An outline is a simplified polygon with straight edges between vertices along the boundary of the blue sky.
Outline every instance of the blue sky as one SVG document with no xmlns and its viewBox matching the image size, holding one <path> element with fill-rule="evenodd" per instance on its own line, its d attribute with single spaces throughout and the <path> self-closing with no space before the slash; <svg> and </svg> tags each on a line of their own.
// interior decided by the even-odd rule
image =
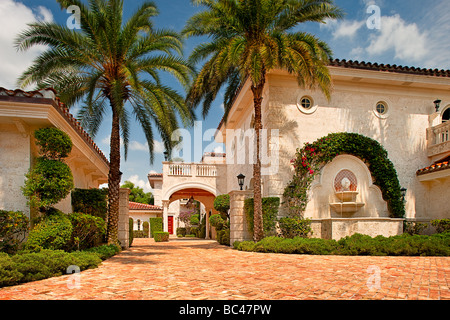
<svg viewBox="0 0 450 320">
<path fill-rule="evenodd" d="M 297 28 L 312 33 L 328 43 L 333 50 L 334 58 L 429 68 L 450 69 L 450 14 L 450 0 L 335 0 L 336 4 L 342 8 L 346 14 L 345 19 L 338 21 L 330 21 L 326 24 L 308 23 Z M 12 89 L 16 88 L 15 80 L 31 63 L 34 58 L 46 48 L 35 48 L 26 53 L 17 53 L 12 45 L 15 35 L 25 28 L 27 23 L 42 20 L 65 24 L 70 15 L 60 9 L 55 0 L 0 0 L 0 76 L 0 86 Z M 151 165 L 144 135 L 139 126 L 132 126 L 128 160 L 122 159 L 121 168 L 123 175 L 123 181 L 130 180 L 150 192 L 150 188 L 147 179 L 148 172 L 162 172 L 163 150 L 160 140 L 155 141 L 156 150 L 154 163 Z M 189 17 L 201 9 L 191 5 L 190 0 L 154 0 L 161 14 L 153 20 L 156 28 L 168 28 L 180 31 Z M 215 102 L 207 118 L 200 123 L 203 131 L 216 128 L 223 114 L 222 102 L 219 97 Z M 110 118 L 105 117 L 104 122 L 95 140 L 108 158 L 109 152 Z M 134 11 L 141 1 L 135 0 L 125 0 L 125 17 Z M 188 39 L 185 44 L 185 54 L 188 55 L 194 47 L 205 39 Z M 165 77 L 166 84 L 182 92 L 182 88 L 170 77 Z M 199 161 L 202 153 L 197 151 L 189 161 Z M 380 15 L 378 20 L 375 11 L 368 11 L 370 5 L 379 8 Z M 203 148 L 211 143 L 203 142 Z M 71 112 L 76 116 L 76 108 Z M 198 118 L 202 120 L 199 109 Z M 190 129 L 192 136 L 195 130 Z M 379 26 L 372 23 L 379 22 Z"/>
</svg>

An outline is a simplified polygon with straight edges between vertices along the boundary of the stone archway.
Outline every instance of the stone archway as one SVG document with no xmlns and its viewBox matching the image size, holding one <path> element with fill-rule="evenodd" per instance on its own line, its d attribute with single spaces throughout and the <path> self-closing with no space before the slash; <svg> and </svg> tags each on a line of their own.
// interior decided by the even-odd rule
<svg viewBox="0 0 450 320">
<path fill-rule="evenodd" d="M 209 217 L 213 214 L 219 213 L 214 209 L 214 200 L 216 196 L 216 190 L 215 190 L 209 186 L 198 183 L 183 183 L 170 188 L 165 194 L 162 202 L 163 206 L 163 219 L 164 231 L 167 232 L 168 226 L 168 212 L 169 206 L 172 202 L 183 199 L 188 199 L 192 198 L 197 201 L 201 202 L 205 207 L 206 217 L 206 239 L 210 239 L 210 233 L 211 227 L 209 223 Z M 212 232 L 212 238 L 215 239 L 215 234 L 216 233 Z"/>
</svg>

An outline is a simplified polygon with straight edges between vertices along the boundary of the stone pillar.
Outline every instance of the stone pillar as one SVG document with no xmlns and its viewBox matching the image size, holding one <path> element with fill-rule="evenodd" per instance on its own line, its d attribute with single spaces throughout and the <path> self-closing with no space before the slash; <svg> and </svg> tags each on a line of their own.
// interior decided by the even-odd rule
<svg viewBox="0 0 450 320">
<path fill-rule="evenodd" d="M 163 207 L 163 230 L 164 232 L 168 232 L 168 214 L 169 204 L 170 204 L 169 200 L 164 200 L 162 201 Z"/>
<path fill-rule="evenodd" d="M 206 220 L 206 234 L 205 239 L 210 239 L 210 225 L 209 221 L 210 213 L 210 209 L 208 208 L 206 208 L 205 218 Z"/>
<path fill-rule="evenodd" d="M 130 189 L 121 188 L 119 192 L 119 208 L 118 231 L 118 239 L 120 242 L 122 248 L 125 249 L 129 248 L 129 197 Z"/>
<path fill-rule="evenodd" d="M 252 241 L 252 236 L 248 230 L 247 223 L 244 210 L 244 201 L 245 199 L 253 197 L 253 191 L 232 191 L 229 193 L 230 197 L 230 243 L 232 246 L 235 241 Z"/>
</svg>

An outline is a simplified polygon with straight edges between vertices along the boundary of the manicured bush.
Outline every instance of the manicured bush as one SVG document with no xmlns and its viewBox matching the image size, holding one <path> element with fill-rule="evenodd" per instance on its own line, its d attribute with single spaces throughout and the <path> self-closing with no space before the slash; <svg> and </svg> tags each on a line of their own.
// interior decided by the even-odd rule
<svg viewBox="0 0 450 320">
<path fill-rule="evenodd" d="M 222 230 L 225 226 L 225 222 L 223 218 L 222 218 L 220 214 L 210 215 L 209 221 L 211 225 L 211 226 L 215 227 L 216 231 L 218 231 Z"/>
<path fill-rule="evenodd" d="M 0 210 L 0 239 L 2 239 L 0 242 L 0 252 L 5 252 L 10 254 L 14 253 L 18 250 L 19 246 L 24 239 L 29 228 L 29 220 L 26 215 L 21 212 L 17 212 L 11 211 Z"/>
<path fill-rule="evenodd" d="M 313 234 L 311 227 L 311 220 L 307 219 L 297 218 L 299 217 L 291 218 L 286 217 L 279 220 L 279 227 L 281 231 L 281 236 L 285 238 L 292 238 L 299 237 L 306 238 Z"/>
<path fill-rule="evenodd" d="M 63 249 L 67 249 L 72 236 L 73 227 L 71 222 L 67 215 L 60 211 L 52 208 L 46 215 L 30 232 L 27 240 L 24 245 L 25 249 L 30 250 L 38 251 L 42 249 L 50 249 L 54 250 Z"/>
<path fill-rule="evenodd" d="M 230 198 L 229 194 L 223 194 L 225 195 L 220 195 L 215 198 L 213 205 L 215 210 L 219 212 L 221 214 L 222 218 L 226 220 L 228 217 L 228 211 L 230 208 Z"/>
<path fill-rule="evenodd" d="M 70 193 L 74 186 L 72 173 L 68 165 L 64 163 L 62 159 L 68 156 L 72 149 L 72 143 L 68 135 L 64 132 L 56 128 L 44 128 L 35 131 L 36 144 L 39 148 L 40 157 L 36 159 L 36 163 L 29 171 L 26 175 L 27 179 L 22 189 L 23 194 L 29 198 L 29 205 L 34 208 L 38 208 L 44 212 L 64 198 Z"/>
<path fill-rule="evenodd" d="M 71 140 L 69 136 L 64 132 L 57 128 L 51 127 L 49 128 L 45 128 L 39 129 L 34 132 L 34 135 L 36 139 L 36 144 L 39 148 L 39 151 L 42 156 L 49 159 L 59 160 L 66 157 L 70 154 L 73 145 Z"/>
<path fill-rule="evenodd" d="M 129 247 L 131 247 L 133 242 L 134 236 L 133 228 L 134 222 L 132 218 L 129 218 Z"/>
<path fill-rule="evenodd" d="M 200 223 L 199 216 L 201 215 L 197 214 L 193 214 L 190 219 L 190 224 L 194 226 L 200 225 L 198 224 Z"/>
<path fill-rule="evenodd" d="M 92 215 L 93 216 L 101 217 L 102 219 L 106 219 L 107 207 L 108 206 L 107 202 L 108 188 L 98 189 L 81 189 L 77 188 L 72 191 L 71 195 L 72 201 L 72 208 L 73 212 L 78 212 Z"/>
<path fill-rule="evenodd" d="M 150 226 L 149 228 L 149 223 L 148 221 L 144 221 L 143 224 L 143 228 L 144 238 L 148 238 L 149 236 L 149 232 Z"/>
<path fill-rule="evenodd" d="M 275 197 L 262 198 L 263 225 L 263 228 L 265 236 L 269 236 L 275 234 L 276 220 L 278 215 L 278 211 L 280 204 L 280 198 Z M 253 235 L 254 229 L 254 198 L 249 198 L 244 201 L 244 211 L 246 216 L 248 227 L 248 231 Z"/>
<path fill-rule="evenodd" d="M 417 235 L 421 234 L 423 230 L 427 228 L 428 225 L 426 223 L 414 222 L 410 222 L 404 221 L 403 226 L 404 233 L 407 233 L 411 235 Z"/>
<path fill-rule="evenodd" d="M 78 213 L 72 213 L 68 215 L 68 217 L 72 224 L 73 229 L 72 234 L 71 240 L 69 244 L 69 250 L 82 250 L 93 247 L 98 246 L 102 242 L 104 237 L 106 233 L 106 223 L 102 218 L 93 216 L 88 214 Z"/>
<path fill-rule="evenodd" d="M 185 236 L 187 231 L 186 228 L 182 227 L 178 227 L 176 230 L 176 234 L 179 235 L 183 236 L 183 237 Z"/>
<path fill-rule="evenodd" d="M 431 225 L 435 227 L 437 232 L 440 233 L 442 233 L 450 231 L 450 219 L 443 219 L 439 220 L 435 220 L 431 221 Z"/>
<path fill-rule="evenodd" d="M 257 243 L 249 241 L 235 243 L 234 248 L 243 251 L 249 251 L 271 253 L 300 254 L 321 255 L 346 255 L 355 256 L 359 255 L 382 256 L 450 256 L 450 232 L 428 236 L 422 236 L 405 234 L 388 238 L 381 236 L 373 238 L 366 235 L 356 234 L 350 237 L 346 237 L 336 242 L 335 240 L 315 239 L 302 238 L 298 237 L 291 239 L 287 239 L 276 237 L 271 237 L 265 238 Z"/>
<path fill-rule="evenodd" d="M 154 234 L 154 238 L 155 242 L 168 242 L 170 234 L 167 232 L 155 232 Z"/>
<path fill-rule="evenodd" d="M 97 267 L 102 261 L 96 253 L 83 251 L 68 253 L 61 250 L 43 250 L 39 252 L 24 253 L 11 256 L 0 253 L 0 287 L 8 286 L 26 282 L 39 280 L 60 275 L 65 274 L 67 269 L 71 265 L 75 265 L 79 267 L 81 271 L 84 270 Z"/>
<path fill-rule="evenodd" d="M 133 230 L 133 238 L 148 238 L 148 237 L 143 230 Z"/>
<path fill-rule="evenodd" d="M 150 237 L 153 238 L 155 232 L 162 232 L 163 230 L 163 220 L 161 217 L 157 217 L 155 218 L 151 218 L 149 219 L 150 225 Z"/>
<path fill-rule="evenodd" d="M 95 253 L 103 260 L 105 260 L 121 252 L 121 250 L 120 246 L 112 244 L 108 245 L 103 245 L 96 247 L 90 248 L 84 251 L 89 252 Z"/>
<path fill-rule="evenodd" d="M 230 246 L 230 229 L 224 229 L 217 232 L 217 240 L 221 245 L 225 245 Z"/>
<path fill-rule="evenodd" d="M 199 237 L 200 229 L 197 227 L 191 227 L 190 230 L 190 234 L 196 236 L 194 237 Z"/>
<path fill-rule="evenodd" d="M 43 207 L 48 208 L 66 197 L 70 192 L 74 186 L 72 173 L 68 165 L 61 161 L 42 158 L 38 158 L 34 167 L 29 170 L 31 171 L 25 175 L 27 179 L 24 186 L 22 189 L 24 195 L 29 198 L 29 205 L 34 208 L 39 208 Z"/>
</svg>

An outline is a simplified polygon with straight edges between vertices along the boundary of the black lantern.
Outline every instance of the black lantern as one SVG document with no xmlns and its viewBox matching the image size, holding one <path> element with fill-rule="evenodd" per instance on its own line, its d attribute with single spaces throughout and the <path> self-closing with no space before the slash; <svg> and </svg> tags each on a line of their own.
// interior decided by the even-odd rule
<svg viewBox="0 0 450 320">
<path fill-rule="evenodd" d="M 435 102 L 434 100 L 435 108 L 436 108 L 436 112 L 439 112 L 441 102 L 443 101 L 439 100 L 436 100 Z"/>
<path fill-rule="evenodd" d="M 245 177 L 243 174 L 239 174 L 237 177 L 238 179 L 238 183 L 240 187 L 241 192 L 243 189 Z"/>
<path fill-rule="evenodd" d="M 402 199 L 404 203 L 405 201 L 407 190 L 406 188 L 402 188 L 401 191 Z"/>
<path fill-rule="evenodd" d="M 168 161 L 168 155 L 169 155 L 168 151 L 164 151 L 164 155 L 165 161 Z"/>
</svg>

